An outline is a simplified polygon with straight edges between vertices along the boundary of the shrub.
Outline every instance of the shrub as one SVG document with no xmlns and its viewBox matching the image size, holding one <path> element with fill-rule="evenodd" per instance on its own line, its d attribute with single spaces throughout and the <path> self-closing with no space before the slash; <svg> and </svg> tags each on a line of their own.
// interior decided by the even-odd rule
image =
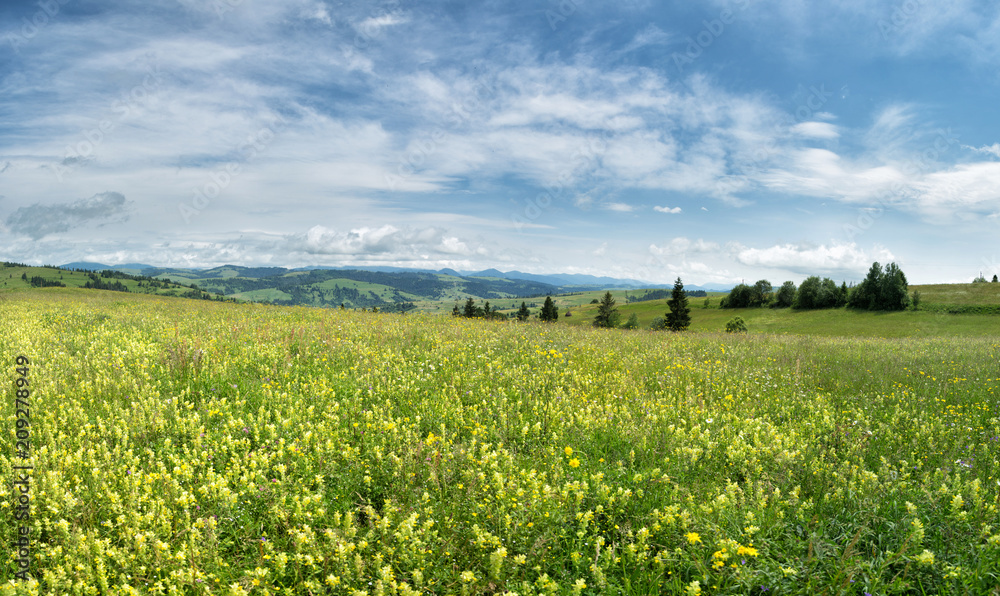
<svg viewBox="0 0 1000 596">
<path fill-rule="evenodd" d="M 736 316 L 726 323 L 725 329 L 727 333 L 740 333 L 738 332 L 746 333 L 748 330 L 744 320 L 740 317 Z"/>
</svg>

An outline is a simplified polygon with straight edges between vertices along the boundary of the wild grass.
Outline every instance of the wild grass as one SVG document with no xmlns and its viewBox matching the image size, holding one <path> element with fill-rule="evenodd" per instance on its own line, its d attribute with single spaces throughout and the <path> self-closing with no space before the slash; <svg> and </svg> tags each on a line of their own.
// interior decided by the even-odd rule
<svg viewBox="0 0 1000 596">
<path fill-rule="evenodd" d="M 598 330 L 566 326 L 211 303 L 60 289 L 6 294 L 0 302 L 0 362 L 8 363 L 7 404 L 13 404 L 15 355 L 31 357 L 33 465 L 31 520 L 34 582 L 14 582 L 12 557 L 0 564 L 0 594 L 988 594 L 1000 584 L 1000 399 L 1000 344 L 995 337 L 865 338 Z M 0 475 L 12 478 L 13 433 L 0 433 Z M 3 522 L 0 537 L 11 545 L 16 524 Z M 13 429 L 14 407 L 0 413 L 4 428 Z M 9 499 L 0 514 L 11 520 Z"/>
</svg>

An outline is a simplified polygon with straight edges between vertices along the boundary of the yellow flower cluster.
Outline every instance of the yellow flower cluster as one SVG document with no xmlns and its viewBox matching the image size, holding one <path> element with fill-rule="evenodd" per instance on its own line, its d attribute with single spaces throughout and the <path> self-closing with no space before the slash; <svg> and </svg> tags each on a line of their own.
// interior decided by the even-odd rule
<svg viewBox="0 0 1000 596">
<path fill-rule="evenodd" d="M 11 561 L 0 567 L 0 595 L 43 594 L 422 594 L 758 593 L 761 587 L 802 594 L 802 576 L 842 578 L 864 567 L 873 593 L 888 591 L 899 569 L 877 570 L 870 560 L 913 561 L 925 585 L 987 593 L 986 578 L 1000 574 L 1000 540 L 997 536 L 1000 417 L 994 356 L 1000 349 L 988 340 L 863 340 L 637 333 L 611 334 L 560 326 L 182 301 L 67 291 L 36 292 L 0 299 L 0 360 L 10 365 L 21 352 L 32 357 L 32 582 L 13 582 Z M 0 473 L 10 478 L 15 460 L 14 433 L 0 433 Z M 16 543 L 15 526 L 0 523 L 0 540 Z M 16 414 L 8 407 L 0 415 L 9 430 Z M 876 524 L 886 534 L 878 542 L 867 538 Z M 4 499 L 0 515 L 10 520 L 10 499 Z"/>
</svg>

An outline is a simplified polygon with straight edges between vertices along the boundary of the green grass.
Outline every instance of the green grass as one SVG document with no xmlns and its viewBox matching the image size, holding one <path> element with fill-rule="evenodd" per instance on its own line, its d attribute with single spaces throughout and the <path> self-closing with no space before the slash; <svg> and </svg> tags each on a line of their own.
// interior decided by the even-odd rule
<svg viewBox="0 0 1000 596">
<path fill-rule="evenodd" d="M 934 286 L 913 286 L 910 291 L 919 290 L 923 296 L 920 309 L 888 313 L 863 312 L 846 309 L 805 310 L 764 308 L 744 309 L 720 309 L 718 305 L 724 293 L 709 296 L 709 308 L 704 308 L 705 298 L 689 298 L 692 331 L 724 331 L 726 323 L 736 315 L 745 319 L 750 334 L 793 334 L 854 337 L 932 337 L 944 335 L 971 337 L 987 337 L 1000 334 L 1000 316 L 996 314 L 948 314 L 942 307 L 959 306 L 967 310 L 990 307 L 1000 302 L 999 288 L 982 288 L 992 284 L 949 284 Z M 637 314 L 641 328 L 648 329 L 656 317 L 664 317 L 668 310 L 666 299 L 625 305 L 622 300 L 617 304 L 622 324 L 633 313 Z M 560 324 L 590 326 L 597 312 L 597 304 L 584 304 L 571 308 L 572 317 L 560 316 Z M 561 305 L 569 305 L 572 301 L 564 301 Z"/>
<path fill-rule="evenodd" d="M 14 559 L 0 559 L 0 594 L 377 594 L 525 594 L 990 594 L 1000 583 L 1000 345 L 996 337 L 949 336 L 896 338 L 601 330 L 569 325 L 466 320 L 415 313 L 403 315 L 218 303 L 59 288 L 0 292 L 0 362 L 5 363 L 8 404 L 14 402 L 17 354 L 29 356 L 31 403 L 33 584 L 13 583 Z M 12 479 L 16 452 L 13 432 L 0 433 L 0 476 Z M 845 314 L 761 312 L 786 321 L 802 316 L 830 316 L 806 325 L 818 329 Z M 15 429 L 15 407 L 0 412 L 2 427 Z M 17 525 L 4 521 L 0 540 L 11 545 Z M 0 514 L 11 520 L 12 499 L 4 499 Z M 881 324 L 873 314 L 860 327 Z"/>
<path fill-rule="evenodd" d="M 49 281 L 57 281 L 64 284 L 68 288 L 81 288 L 91 280 L 87 273 L 59 269 L 48 267 L 14 267 L 0 266 L 0 291 L 9 290 L 26 290 L 31 289 L 30 278 L 39 277 Z M 141 286 L 139 281 L 127 279 L 101 278 L 106 282 L 121 282 L 131 293 L 146 294 L 153 294 L 171 296 L 187 292 L 190 288 L 176 284 L 172 284 L 165 288 L 150 288 L 145 285 Z M 22 279 L 22 275 L 26 275 L 28 280 Z"/>
</svg>

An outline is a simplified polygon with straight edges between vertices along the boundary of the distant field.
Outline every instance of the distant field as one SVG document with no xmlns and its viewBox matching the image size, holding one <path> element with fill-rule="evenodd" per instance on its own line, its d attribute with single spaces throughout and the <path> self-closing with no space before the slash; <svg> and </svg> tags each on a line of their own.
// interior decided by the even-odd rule
<svg viewBox="0 0 1000 596">
<path fill-rule="evenodd" d="M 911 291 L 920 291 L 922 296 L 921 310 L 886 313 L 859 312 L 845 309 L 806 310 L 760 308 L 756 309 L 719 309 L 718 305 L 724 293 L 709 296 L 709 308 L 704 308 L 705 298 L 689 298 L 692 331 L 723 331 L 728 320 L 737 315 L 744 319 L 751 334 L 768 333 L 834 336 L 891 337 L 931 337 L 941 335 L 980 337 L 1000 335 L 1000 314 L 948 314 L 931 309 L 940 306 L 1000 306 L 1000 284 L 955 284 L 928 286 L 911 286 Z M 668 308 L 665 300 L 629 304 L 617 303 L 623 324 L 633 312 L 637 314 L 641 328 L 648 328 L 657 317 L 664 317 Z M 578 326 L 591 326 L 597 310 L 596 303 L 570 307 L 571 317 L 560 316 L 560 323 Z M 567 305 L 580 302 L 575 299 L 565 300 L 554 296 L 557 304 Z"/>
<path fill-rule="evenodd" d="M 61 283 L 68 288 L 83 288 L 91 279 L 87 273 L 46 267 L 14 267 L 0 266 L 0 290 L 14 290 L 31 289 L 30 279 L 34 277 L 40 277 L 48 281 L 52 281 Z M 147 283 L 128 279 L 106 278 L 100 278 L 104 282 L 111 283 L 118 282 L 125 286 L 131 293 L 173 296 L 183 294 L 191 290 L 187 286 L 191 281 L 179 279 L 173 280 L 187 285 L 183 286 L 173 283 L 163 287 L 160 279 L 154 287 L 150 287 Z M 26 276 L 28 280 L 24 280 L 21 276 Z"/>
</svg>

